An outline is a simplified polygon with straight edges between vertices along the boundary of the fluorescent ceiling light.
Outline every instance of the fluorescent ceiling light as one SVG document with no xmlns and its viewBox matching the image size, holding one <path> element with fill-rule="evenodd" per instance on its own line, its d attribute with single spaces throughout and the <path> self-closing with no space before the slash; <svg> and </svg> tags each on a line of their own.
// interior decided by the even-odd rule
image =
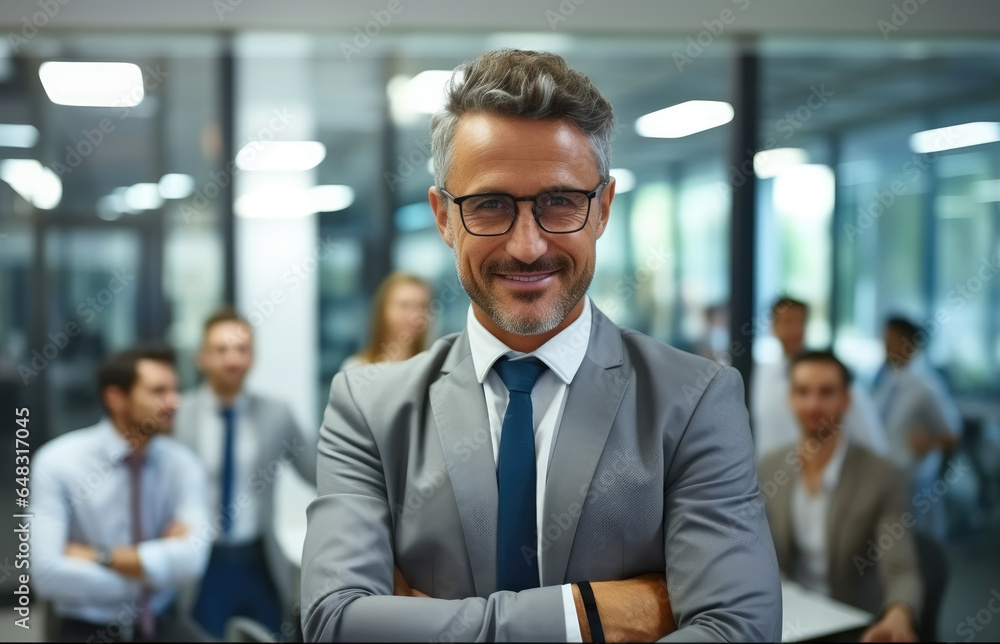
<svg viewBox="0 0 1000 644">
<path fill-rule="evenodd" d="M 808 154 L 804 149 L 796 148 L 776 148 L 759 152 L 754 155 L 754 170 L 758 178 L 763 179 L 773 178 L 787 168 L 808 163 Z"/>
<path fill-rule="evenodd" d="M 124 195 L 125 204 L 129 209 L 137 211 L 158 209 L 163 205 L 163 199 L 159 193 L 159 186 L 155 183 L 139 183 L 131 186 L 125 190 Z"/>
<path fill-rule="evenodd" d="M 796 220 L 798 227 L 805 224 L 826 222 L 833 211 L 835 194 L 835 183 L 833 171 L 828 166 L 817 164 L 804 164 L 788 168 L 775 177 L 772 195 L 773 205 L 779 216 Z"/>
<path fill-rule="evenodd" d="M 106 195 L 98 200 L 96 207 L 98 217 L 103 220 L 108 221 L 114 221 L 120 219 L 122 215 L 122 211 L 117 207 L 120 205 L 115 195 Z"/>
<path fill-rule="evenodd" d="M 235 160 L 238 168 L 245 171 L 300 171 L 314 168 L 325 159 L 326 151 L 324 144 L 314 141 L 281 141 L 261 142 L 257 141 L 246 144 L 237 154 Z"/>
<path fill-rule="evenodd" d="M 47 62 L 40 65 L 39 76 L 44 89 L 50 100 L 55 104 L 74 106 L 107 107 L 132 107 L 142 102 L 144 95 L 142 72 L 136 64 L 115 62 L 107 63 L 83 62 Z"/>
<path fill-rule="evenodd" d="M 290 190 L 277 186 L 260 189 L 239 197 L 234 204 L 234 209 L 237 215 L 248 218 L 291 218 L 304 217 L 320 212 L 332 212 L 342 210 L 350 206 L 354 201 L 355 195 L 352 187 L 344 185 L 319 185 L 303 190 Z"/>
<path fill-rule="evenodd" d="M 141 211 L 130 206 L 126 199 L 127 187 L 117 187 L 108 195 L 109 199 L 106 203 L 110 208 L 120 213 L 137 214 Z"/>
<path fill-rule="evenodd" d="M 615 191 L 616 195 L 625 193 L 634 189 L 636 182 L 635 174 L 630 170 L 622 168 L 610 169 L 609 175 L 615 179 Z"/>
<path fill-rule="evenodd" d="M 426 70 L 411 78 L 401 75 L 393 77 L 387 85 L 387 92 L 394 121 L 398 124 L 409 124 L 414 122 L 420 114 L 434 114 L 443 107 L 445 102 L 445 87 L 452 74 L 451 70 Z"/>
<path fill-rule="evenodd" d="M 30 148 L 34 147 L 38 140 L 39 134 L 38 130 L 33 126 L 28 124 L 0 124 L 0 147 L 26 148 Z"/>
<path fill-rule="evenodd" d="M 158 183 L 158 189 L 160 197 L 164 199 L 182 199 L 187 197 L 193 193 L 195 184 L 194 178 L 186 174 L 170 173 L 162 176 Z"/>
<path fill-rule="evenodd" d="M 315 212 L 333 212 L 343 210 L 353 204 L 355 196 L 354 190 L 350 186 L 344 185 L 319 185 L 311 188 L 306 191 L 309 206 Z"/>
<path fill-rule="evenodd" d="M 963 124 L 923 131 L 911 135 L 909 142 L 912 150 L 919 154 L 926 154 L 1000 141 L 1000 122 L 972 122 Z"/>
<path fill-rule="evenodd" d="M 58 176 L 50 169 L 33 159 L 9 159 L 0 162 L 0 178 L 11 186 L 23 199 L 37 208 L 45 210 L 50 210 L 56 207 L 62 199 L 62 183 Z"/>
<path fill-rule="evenodd" d="M 734 118 L 734 110 L 729 103 L 717 101 L 692 100 L 647 114 L 636 120 L 635 128 L 639 136 L 657 138 L 680 138 L 726 124 Z"/>
</svg>

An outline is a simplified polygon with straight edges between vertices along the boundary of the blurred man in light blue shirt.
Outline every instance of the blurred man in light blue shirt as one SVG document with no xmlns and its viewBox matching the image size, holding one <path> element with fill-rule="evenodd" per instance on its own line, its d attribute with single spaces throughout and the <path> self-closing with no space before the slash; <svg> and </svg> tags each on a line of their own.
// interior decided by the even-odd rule
<svg viewBox="0 0 1000 644">
<path fill-rule="evenodd" d="M 926 344 L 926 334 L 915 324 L 903 317 L 892 317 L 887 320 L 884 334 L 886 361 L 876 377 L 873 397 L 883 420 L 890 446 L 889 458 L 909 473 L 913 507 L 921 529 L 941 539 L 946 538 L 947 520 L 944 504 L 938 494 L 933 494 L 933 485 L 941 474 L 943 458 L 957 447 L 962 428 L 961 416 L 942 378 L 926 360 L 920 348 Z"/>
<path fill-rule="evenodd" d="M 38 451 L 33 468 L 31 508 L 35 516 L 31 539 L 34 590 L 52 602 L 55 613 L 62 618 L 57 638 L 62 641 L 167 641 L 195 636 L 171 610 L 179 586 L 196 581 L 205 570 L 210 544 L 194 536 L 208 519 L 203 468 L 192 451 L 163 433 L 170 432 L 179 399 L 171 351 L 158 349 L 131 349 L 112 356 L 101 367 L 98 374 L 100 396 L 108 415 L 94 426 L 69 433 L 47 443 Z"/>
</svg>

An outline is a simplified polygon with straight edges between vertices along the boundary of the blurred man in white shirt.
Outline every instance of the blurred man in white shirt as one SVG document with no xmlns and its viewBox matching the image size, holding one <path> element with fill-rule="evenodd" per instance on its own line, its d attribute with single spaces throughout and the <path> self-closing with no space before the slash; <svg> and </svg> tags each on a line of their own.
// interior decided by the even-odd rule
<svg viewBox="0 0 1000 644">
<path fill-rule="evenodd" d="M 100 394 L 107 416 L 94 426 L 66 434 L 45 444 L 38 452 L 33 469 L 31 503 L 35 519 L 31 538 L 33 581 L 37 592 L 52 602 L 55 613 L 62 618 L 57 638 L 61 641 L 175 641 L 196 635 L 172 609 L 178 588 L 197 580 L 205 569 L 209 547 L 195 536 L 208 522 L 204 471 L 192 451 L 168 436 L 179 399 L 171 351 L 135 349 L 112 356 L 101 366 L 98 376 Z"/>
<path fill-rule="evenodd" d="M 788 401 L 789 384 L 788 373 L 790 359 L 803 350 L 808 307 L 804 302 L 788 297 L 779 297 L 771 307 L 773 333 L 782 346 L 782 356 L 778 361 L 766 364 L 756 364 L 751 381 L 750 402 L 751 422 L 757 458 L 778 448 L 795 442 L 798 437 L 798 426 Z M 880 420 L 869 395 L 858 384 L 851 384 L 851 401 L 843 419 L 845 432 L 849 439 L 879 454 L 886 454 L 887 446 Z"/>
</svg>

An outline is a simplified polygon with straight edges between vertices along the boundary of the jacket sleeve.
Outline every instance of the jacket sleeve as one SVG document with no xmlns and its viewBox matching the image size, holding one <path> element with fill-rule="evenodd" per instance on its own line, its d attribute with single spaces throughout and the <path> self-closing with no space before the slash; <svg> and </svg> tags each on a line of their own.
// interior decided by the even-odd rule
<svg viewBox="0 0 1000 644">
<path fill-rule="evenodd" d="M 288 406 L 283 404 L 283 412 L 285 416 L 285 443 L 293 446 L 294 456 L 294 465 L 299 475 L 306 481 L 312 485 L 316 485 L 317 459 L 317 434 L 314 430 L 309 432 L 301 426 Z"/>
<path fill-rule="evenodd" d="M 372 432 L 352 396 L 346 377 L 341 372 L 333 380 L 330 398 L 319 437 L 317 477 L 318 497 L 308 506 L 308 526 L 303 555 L 302 576 L 303 635 L 306 641 L 566 641 L 566 630 L 561 587 L 551 586 L 518 592 L 502 591 L 485 598 L 477 597 L 455 600 L 393 596 L 394 560 L 392 540 L 392 521 L 382 462 Z"/>
<path fill-rule="evenodd" d="M 742 380 L 737 370 L 727 367 L 720 369 L 708 383 L 677 446 L 666 477 L 665 546 L 668 591 L 678 629 L 663 641 L 780 641 L 782 630 L 782 605 L 779 570 L 757 477 Z"/>
<path fill-rule="evenodd" d="M 906 479 L 901 471 L 894 468 L 886 474 L 886 483 L 879 520 L 872 536 L 874 543 L 880 543 L 881 532 L 887 526 L 895 526 L 900 528 L 897 533 L 889 533 L 893 538 L 893 545 L 883 551 L 883 556 L 878 566 L 878 572 L 884 597 L 883 608 L 898 602 L 907 603 L 911 608 L 914 616 L 920 616 L 922 608 L 923 586 L 921 580 L 915 542 L 912 529 L 902 529 L 912 520 L 912 514 L 907 510 L 906 493 Z"/>
</svg>

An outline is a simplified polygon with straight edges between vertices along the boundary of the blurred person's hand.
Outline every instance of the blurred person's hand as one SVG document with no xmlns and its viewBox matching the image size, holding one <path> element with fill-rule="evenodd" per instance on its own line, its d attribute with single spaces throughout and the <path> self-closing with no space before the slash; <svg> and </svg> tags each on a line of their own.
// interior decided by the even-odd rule
<svg viewBox="0 0 1000 644">
<path fill-rule="evenodd" d="M 67 557 L 76 558 L 91 561 L 96 561 L 97 557 L 97 552 L 96 548 L 85 544 L 74 542 L 67 542 L 65 553 Z"/>
<path fill-rule="evenodd" d="M 181 538 L 186 537 L 189 533 L 189 528 L 185 523 L 178 521 L 171 521 L 164 530 L 161 536 L 163 538 Z"/>
<path fill-rule="evenodd" d="M 937 443 L 931 434 L 921 427 L 912 427 L 909 433 L 909 443 L 911 449 L 915 456 L 922 457 L 936 447 Z"/>
<path fill-rule="evenodd" d="M 913 619 L 911 609 L 904 604 L 895 604 L 888 608 L 882 618 L 863 633 L 859 641 L 864 642 L 915 642 L 919 641 L 913 627 Z"/>
</svg>

